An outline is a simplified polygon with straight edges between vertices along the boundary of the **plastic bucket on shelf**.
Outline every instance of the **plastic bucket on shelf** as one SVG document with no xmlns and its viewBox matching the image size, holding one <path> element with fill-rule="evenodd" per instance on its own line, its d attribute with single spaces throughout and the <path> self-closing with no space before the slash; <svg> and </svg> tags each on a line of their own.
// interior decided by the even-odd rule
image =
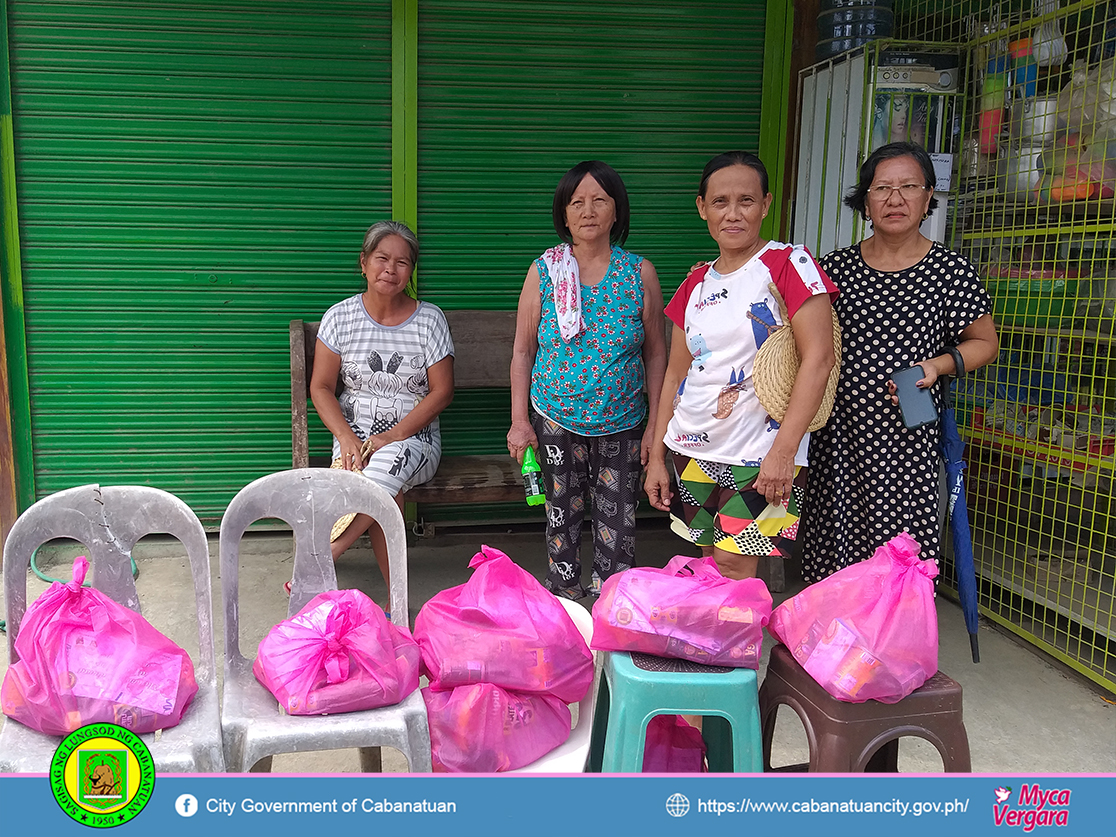
<svg viewBox="0 0 1116 837">
<path fill-rule="evenodd" d="M 894 17 L 893 12 L 886 7 L 866 5 L 833 9 L 819 13 L 817 20 L 817 28 L 820 39 L 851 38 L 859 37 L 876 38 L 884 38 L 892 36 Z"/>
<path fill-rule="evenodd" d="M 1017 266 L 991 265 L 985 285 L 993 300 L 993 317 L 997 325 L 1042 328 L 1070 328 L 1075 312 L 1079 280 L 1077 272 L 1069 270 L 1035 269 Z"/>
<path fill-rule="evenodd" d="M 1002 147 L 997 164 L 997 180 L 998 190 L 1008 199 L 1022 203 L 1033 203 L 1038 202 L 1047 165 L 1044 159 L 1044 150 L 1042 146 L 1020 145 L 1013 144 Z"/>
<path fill-rule="evenodd" d="M 820 61 L 829 59 L 874 40 L 892 36 L 894 17 L 890 2 L 882 0 L 826 0 L 816 19 L 819 40 L 815 47 L 815 60 Z"/>
<path fill-rule="evenodd" d="M 838 9 L 872 6 L 882 7 L 886 9 L 891 10 L 893 6 L 893 0 L 820 0 L 819 8 L 823 12 Z"/>
<path fill-rule="evenodd" d="M 815 60 L 820 62 L 837 56 L 871 42 L 873 38 L 861 37 L 852 38 L 838 38 L 818 41 L 815 47 Z"/>
<path fill-rule="evenodd" d="M 1035 96 L 1037 91 L 1037 75 L 1038 67 L 1032 55 L 1032 39 L 1028 37 L 1014 41 L 1008 45 L 1011 58 L 1011 85 L 1015 95 L 1026 98 Z"/>
</svg>

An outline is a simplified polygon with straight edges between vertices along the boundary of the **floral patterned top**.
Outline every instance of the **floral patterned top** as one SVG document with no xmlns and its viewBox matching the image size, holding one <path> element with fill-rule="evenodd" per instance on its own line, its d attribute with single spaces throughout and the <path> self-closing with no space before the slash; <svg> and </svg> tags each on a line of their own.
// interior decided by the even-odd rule
<svg viewBox="0 0 1116 837">
<path fill-rule="evenodd" d="M 532 372 L 530 395 L 533 409 L 579 435 L 602 436 L 639 426 L 647 414 L 642 356 L 644 333 L 642 318 L 643 310 L 642 258 L 613 245 L 609 270 L 596 286 L 581 285 L 582 315 L 585 327 L 567 343 L 561 337 L 555 309 L 553 289 L 544 259 L 535 262 L 540 277 L 541 315 L 538 331 L 538 350 Z"/>
</svg>

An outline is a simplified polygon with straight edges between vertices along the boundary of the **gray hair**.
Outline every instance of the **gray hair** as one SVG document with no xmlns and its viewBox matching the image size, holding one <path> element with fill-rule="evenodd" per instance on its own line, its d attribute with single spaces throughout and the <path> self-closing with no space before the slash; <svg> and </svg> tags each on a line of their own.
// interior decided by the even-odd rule
<svg viewBox="0 0 1116 837">
<path fill-rule="evenodd" d="M 391 235 L 396 235 L 403 239 L 409 247 L 412 260 L 412 266 L 417 265 L 419 253 L 419 244 L 416 234 L 405 224 L 398 221 L 381 221 L 374 224 L 367 230 L 361 252 L 361 259 L 367 258 L 385 238 Z"/>
</svg>

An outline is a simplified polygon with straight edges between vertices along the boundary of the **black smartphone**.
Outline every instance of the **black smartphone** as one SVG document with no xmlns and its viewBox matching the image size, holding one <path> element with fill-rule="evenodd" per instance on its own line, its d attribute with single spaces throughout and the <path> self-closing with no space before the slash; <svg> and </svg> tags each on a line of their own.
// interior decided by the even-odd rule
<svg viewBox="0 0 1116 837">
<path fill-rule="evenodd" d="M 920 364 L 912 367 L 899 370 L 892 374 L 891 379 L 895 384 L 903 423 L 909 430 L 933 424 L 938 420 L 938 414 L 929 389 L 920 389 L 915 384 L 926 375 Z"/>
</svg>

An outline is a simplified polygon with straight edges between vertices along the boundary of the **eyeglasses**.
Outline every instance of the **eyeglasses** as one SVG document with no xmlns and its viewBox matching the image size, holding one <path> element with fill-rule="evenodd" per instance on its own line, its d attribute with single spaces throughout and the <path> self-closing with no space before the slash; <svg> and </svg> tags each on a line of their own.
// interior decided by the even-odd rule
<svg viewBox="0 0 1116 837">
<path fill-rule="evenodd" d="M 889 199 L 893 191 L 898 191 L 901 197 L 905 201 L 912 201 L 918 197 L 930 187 L 924 185 L 912 183 L 897 186 L 885 185 L 884 184 L 873 186 L 868 189 L 868 194 L 871 198 L 880 202 L 884 202 Z"/>
</svg>

